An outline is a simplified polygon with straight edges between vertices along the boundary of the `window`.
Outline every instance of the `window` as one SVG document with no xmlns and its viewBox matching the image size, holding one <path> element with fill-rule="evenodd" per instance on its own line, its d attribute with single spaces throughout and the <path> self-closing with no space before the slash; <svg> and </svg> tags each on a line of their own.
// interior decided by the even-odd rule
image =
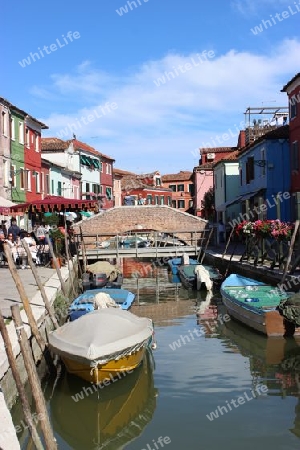
<svg viewBox="0 0 300 450">
<path fill-rule="evenodd" d="M 184 192 L 184 184 L 178 184 L 177 189 L 178 192 Z"/>
<path fill-rule="evenodd" d="M 16 187 L 16 166 L 12 165 L 10 171 L 9 177 L 10 179 L 10 183 L 12 188 Z M 4 174 L 6 174 L 5 166 L 6 166 L 7 161 L 5 161 L 4 166 Z M 4 184 L 7 185 L 7 183 Z"/>
<path fill-rule="evenodd" d="M 62 196 L 62 182 L 60 181 L 58 181 L 57 188 L 57 194 L 58 196 Z"/>
<path fill-rule="evenodd" d="M 155 205 L 158 205 L 159 203 L 159 197 L 157 194 L 155 197 Z"/>
<path fill-rule="evenodd" d="M 185 208 L 185 201 L 183 200 L 178 200 L 178 208 L 182 209 Z"/>
<path fill-rule="evenodd" d="M 171 198 L 169 195 L 167 198 L 167 205 L 170 206 L 171 206 Z"/>
<path fill-rule="evenodd" d="M 194 184 L 191 184 L 191 182 L 188 186 L 188 190 L 191 196 L 194 196 Z"/>
<path fill-rule="evenodd" d="M 29 130 L 26 126 L 25 135 L 25 144 L 27 148 L 30 148 L 30 135 Z"/>
<path fill-rule="evenodd" d="M 176 208 L 176 201 L 174 200 L 172 200 L 172 207 L 175 208 Z"/>
<path fill-rule="evenodd" d="M 85 192 L 86 194 L 85 195 L 86 199 L 90 199 L 90 196 L 88 194 L 90 191 L 90 184 L 88 183 L 86 183 Z"/>
<path fill-rule="evenodd" d="M 46 194 L 50 194 L 50 183 L 49 174 L 46 174 L 45 179 L 45 192 Z"/>
<path fill-rule="evenodd" d="M 94 192 L 97 196 L 100 192 L 100 185 L 98 184 L 93 184 L 93 194 Z"/>
<path fill-rule="evenodd" d="M 261 175 L 264 176 L 265 176 L 266 172 L 266 167 L 264 164 L 261 168 Z M 261 160 L 264 161 L 265 161 L 265 149 L 262 149 L 261 152 Z"/>
<path fill-rule="evenodd" d="M 19 122 L 19 142 L 20 144 L 24 144 L 24 122 Z"/>
<path fill-rule="evenodd" d="M 39 172 L 35 172 L 36 184 L 36 192 L 39 193 L 41 192 L 41 174 Z"/>
<path fill-rule="evenodd" d="M 26 182 L 25 175 L 25 171 L 22 167 L 20 170 L 20 187 L 21 189 L 25 189 Z"/>
<path fill-rule="evenodd" d="M 43 192 L 44 194 L 45 190 L 45 173 L 43 172 L 41 172 L 41 192 Z"/>
<path fill-rule="evenodd" d="M 290 106 L 290 119 L 292 119 L 296 117 L 297 115 L 297 99 L 295 95 L 291 97 L 289 102 Z"/>
<path fill-rule="evenodd" d="M 153 195 L 149 194 L 147 196 L 147 204 L 150 205 L 152 204 L 152 196 Z"/>
<path fill-rule="evenodd" d="M 176 192 L 176 185 L 171 184 L 170 186 L 169 184 L 169 188 L 174 192 Z"/>
<path fill-rule="evenodd" d="M 161 186 L 161 178 L 156 178 L 156 186 Z"/>
<path fill-rule="evenodd" d="M 164 196 L 160 196 L 160 205 L 164 205 Z"/>
<path fill-rule="evenodd" d="M 7 136 L 7 131 L 8 133 L 7 126 L 7 113 L 3 111 L 2 112 L 2 124 L 1 122 L 2 134 L 5 136 Z"/>
<path fill-rule="evenodd" d="M 111 164 L 107 163 L 106 164 L 106 174 L 112 175 L 111 174 Z"/>
<path fill-rule="evenodd" d="M 254 157 L 248 157 L 246 164 L 246 183 L 249 184 L 253 179 L 254 181 Z"/>
<path fill-rule="evenodd" d="M 106 187 L 106 196 L 108 200 L 112 200 L 112 188 L 110 187 Z"/>
<path fill-rule="evenodd" d="M 298 141 L 296 141 L 292 143 L 292 170 L 294 171 L 298 171 L 299 169 L 299 156 L 298 145 Z"/>
<path fill-rule="evenodd" d="M 35 151 L 38 152 L 39 152 L 39 135 L 37 134 L 34 135 L 35 139 Z"/>
<path fill-rule="evenodd" d="M 30 170 L 26 170 L 26 188 L 29 192 L 30 191 L 32 190 L 31 180 L 31 176 L 32 174 Z"/>
<path fill-rule="evenodd" d="M 54 195 L 54 180 L 51 180 L 51 194 Z"/>
<path fill-rule="evenodd" d="M 12 140 L 15 140 L 15 119 L 12 117 L 11 116 L 10 123 L 10 135 Z"/>
<path fill-rule="evenodd" d="M 193 208 L 193 200 L 189 200 L 189 208 Z"/>
</svg>

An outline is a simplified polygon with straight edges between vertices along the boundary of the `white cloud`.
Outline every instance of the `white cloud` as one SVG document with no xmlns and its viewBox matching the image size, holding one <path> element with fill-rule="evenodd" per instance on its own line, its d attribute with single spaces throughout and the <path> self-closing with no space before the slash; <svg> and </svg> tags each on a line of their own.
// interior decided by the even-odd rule
<svg viewBox="0 0 300 450">
<path fill-rule="evenodd" d="M 140 168 L 140 172 L 157 169 L 164 173 L 184 169 L 191 169 L 198 161 L 193 151 L 219 134 L 225 133 L 243 120 L 243 113 L 248 106 L 259 106 L 272 99 L 280 106 L 287 105 L 287 96 L 279 91 L 285 83 L 299 70 L 297 61 L 300 50 L 300 40 L 287 40 L 274 49 L 273 54 L 264 55 L 256 53 L 231 51 L 213 58 L 179 75 L 159 87 L 154 84 L 154 80 L 164 75 L 166 71 L 170 72 L 196 58 L 196 54 L 185 55 L 169 54 L 157 61 L 149 61 L 127 73 L 118 76 L 95 69 L 92 64 L 85 62 L 71 74 L 54 74 L 51 85 L 39 88 L 41 93 L 45 91 L 54 95 L 60 94 L 63 105 L 63 115 L 60 111 L 60 102 L 53 103 L 51 116 L 42 119 L 50 128 L 46 135 L 55 135 L 63 128 L 83 117 L 88 117 L 96 108 L 99 112 L 107 102 L 117 104 L 117 109 L 74 130 L 77 137 L 116 159 L 116 166 L 129 170 Z M 235 145 L 238 140 L 235 136 L 221 145 Z M 79 106 L 76 110 L 72 101 L 75 96 Z M 70 112 L 65 111 L 70 99 Z"/>
<path fill-rule="evenodd" d="M 257 1 L 253 0 L 231 0 L 231 7 L 236 11 L 244 16 L 252 16 L 257 15 L 268 8 L 273 11 L 274 9 L 278 9 L 279 6 L 290 5 L 292 6 L 293 1 L 289 0 L 277 0 L 275 3 L 274 0 L 261 0 Z"/>
</svg>

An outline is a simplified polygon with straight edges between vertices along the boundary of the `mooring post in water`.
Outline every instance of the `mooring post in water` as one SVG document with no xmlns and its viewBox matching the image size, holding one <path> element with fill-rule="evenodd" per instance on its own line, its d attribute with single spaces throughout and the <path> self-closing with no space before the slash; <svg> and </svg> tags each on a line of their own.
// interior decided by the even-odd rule
<svg viewBox="0 0 300 450">
<path fill-rule="evenodd" d="M 65 238 L 64 236 L 65 244 L 65 248 L 67 261 L 68 267 L 69 276 L 72 288 L 73 293 L 76 298 L 76 296 L 74 281 L 72 271 L 70 268 L 70 262 L 71 260 L 69 250 L 68 232 L 67 230 L 66 217 L 65 220 Z"/>
<path fill-rule="evenodd" d="M 299 220 L 296 220 L 295 225 L 292 236 L 287 259 L 282 278 L 280 282 L 281 283 L 283 283 L 285 280 L 288 270 L 289 264 L 290 264 L 293 251 L 297 233 L 299 228 L 300 222 Z"/>
<path fill-rule="evenodd" d="M 4 244 L 4 250 L 7 260 L 9 268 L 18 291 L 27 316 L 29 325 L 34 336 L 39 346 L 44 357 L 50 372 L 55 374 L 56 370 L 51 357 L 49 350 L 45 341 L 40 332 L 33 314 L 32 309 L 23 285 L 15 265 L 12 259 L 11 251 L 7 244 Z"/>
<path fill-rule="evenodd" d="M 59 327 L 54 311 L 48 300 L 44 287 L 40 278 L 38 274 L 38 272 L 32 259 L 31 253 L 27 243 L 24 238 L 21 241 L 23 245 L 27 255 L 28 261 L 28 263 L 30 266 L 38 287 L 41 293 L 45 306 L 46 309 L 52 321 L 55 328 Z"/>
<path fill-rule="evenodd" d="M 202 264 L 205 256 L 205 253 L 209 244 L 211 237 L 213 233 L 214 228 L 212 227 L 209 234 L 207 241 L 204 248 L 202 258 L 201 256 L 200 264 Z M 199 260 L 201 249 L 199 252 L 198 259 Z"/>
<path fill-rule="evenodd" d="M 50 239 L 47 235 L 46 237 L 46 240 L 49 247 L 49 251 L 53 262 L 59 279 L 61 284 L 61 288 L 65 297 L 67 297 L 67 290 L 63 279 L 61 273 L 59 265 L 57 261 L 57 259 L 54 253 L 53 247 Z"/>
<path fill-rule="evenodd" d="M 32 309 L 26 293 L 23 285 L 15 265 L 13 261 L 11 252 L 8 244 L 4 244 L 4 250 L 7 260 L 9 268 L 18 291 L 26 313 L 28 320 L 30 326 L 33 334 L 35 337 L 38 344 L 43 354 L 46 346 L 45 341 L 42 336 L 39 330 L 35 319 L 33 315 Z"/>
<path fill-rule="evenodd" d="M 24 329 L 24 325 L 21 318 L 19 306 L 14 304 L 11 308 L 12 314 L 16 329 L 19 343 L 24 361 L 24 364 L 28 375 L 28 379 L 30 384 L 37 412 L 40 419 L 40 424 L 44 437 L 47 450 L 57 450 L 57 445 L 50 422 L 47 409 L 40 382 L 29 344 L 28 341 L 27 335 Z"/>
<path fill-rule="evenodd" d="M 87 258 L 86 252 L 85 245 L 83 237 L 82 229 L 80 225 L 79 230 L 80 228 L 81 249 L 82 249 L 83 267 L 84 274 L 87 270 L 87 262 L 86 258 Z"/>
<path fill-rule="evenodd" d="M 0 330 L 3 340 L 8 360 L 12 373 L 13 377 L 15 381 L 18 392 L 22 406 L 25 421 L 28 426 L 29 432 L 31 436 L 35 446 L 37 450 L 44 450 L 44 448 L 36 429 L 31 412 L 29 403 L 26 394 L 25 389 L 20 377 L 19 370 L 17 367 L 16 361 L 9 336 L 1 310 L 0 312 Z"/>
<path fill-rule="evenodd" d="M 232 227 L 232 228 L 229 235 L 224 251 L 222 255 L 222 259 L 224 259 L 225 254 L 226 255 L 229 244 L 234 231 L 234 227 Z"/>
</svg>

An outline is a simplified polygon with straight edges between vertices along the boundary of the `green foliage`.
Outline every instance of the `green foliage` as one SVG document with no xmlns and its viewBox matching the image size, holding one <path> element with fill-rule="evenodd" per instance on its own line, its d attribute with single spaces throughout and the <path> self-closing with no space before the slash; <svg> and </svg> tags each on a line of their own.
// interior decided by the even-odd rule
<svg viewBox="0 0 300 450">
<path fill-rule="evenodd" d="M 59 222 L 59 216 L 56 214 L 52 214 L 50 215 L 44 215 L 43 221 L 46 225 L 50 225 L 51 226 L 55 225 L 57 226 Z"/>
<path fill-rule="evenodd" d="M 51 230 L 51 237 L 53 240 L 53 249 L 56 257 L 62 256 L 62 252 L 65 246 L 65 235 L 59 230 L 61 229 L 54 229 L 56 230 Z"/>
<path fill-rule="evenodd" d="M 211 188 L 206 192 L 205 193 L 201 202 L 201 207 L 206 210 L 212 210 L 214 207 L 214 203 L 215 199 L 214 196 L 214 192 L 213 188 Z"/>
</svg>

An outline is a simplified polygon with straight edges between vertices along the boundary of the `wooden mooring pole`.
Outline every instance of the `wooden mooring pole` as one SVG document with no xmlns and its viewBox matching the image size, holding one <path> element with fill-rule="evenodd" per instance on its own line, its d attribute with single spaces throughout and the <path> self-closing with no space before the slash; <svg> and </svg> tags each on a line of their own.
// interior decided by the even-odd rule
<svg viewBox="0 0 300 450">
<path fill-rule="evenodd" d="M 12 373 L 13 377 L 15 381 L 19 396 L 22 406 L 25 421 L 27 425 L 34 444 L 37 450 L 44 450 L 44 447 L 37 432 L 32 416 L 28 399 L 26 395 L 25 389 L 20 376 L 19 371 L 17 367 L 16 361 L 9 336 L 2 313 L 0 312 L 0 330 L 3 340 L 8 360 Z"/>
<path fill-rule="evenodd" d="M 222 259 L 224 259 L 225 254 L 226 255 L 228 247 L 232 237 L 234 231 L 234 227 L 233 226 L 230 232 L 230 234 L 227 241 L 224 251 L 222 255 Z"/>
<path fill-rule="evenodd" d="M 45 306 L 46 309 L 50 317 L 55 328 L 58 328 L 59 326 L 57 319 L 56 319 L 54 311 L 48 300 L 44 287 L 40 278 L 38 274 L 38 272 L 32 259 L 32 256 L 29 248 L 27 243 L 24 238 L 21 241 L 23 245 L 27 255 L 28 261 L 28 263 L 30 266 L 38 287 L 41 293 Z"/>
<path fill-rule="evenodd" d="M 201 256 L 200 264 L 202 264 L 205 256 L 205 253 L 209 244 L 210 240 L 214 230 L 214 228 L 212 227 L 209 234 L 207 241 L 204 248 L 202 258 Z M 199 261 L 200 253 L 201 249 L 199 252 L 198 259 Z"/>
<path fill-rule="evenodd" d="M 287 275 L 289 264 L 290 264 L 293 251 L 295 243 L 297 233 L 299 228 L 300 222 L 299 220 L 296 220 L 295 225 L 292 236 L 287 259 L 284 270 L 282 278 L 280 282 L 281 283 L 283 283 L 284 282 Z"/>
<path fill-rule="evenodd" d="M 38 344 L 41 350 L 43 354 L 46 346 L 46 343 L 41 334 L 38 328 L 35 318 L 34 318 L 30 303 L 19 275 L 15 265 L 13 261 L 11 252 L 8 244 L 4 244 L 4 250 L 5 254 L 11 274 L 15 283 L 25 310 L 28 320 L 30 326 L 33 334 L 35 337 Z"/>
<path fill-rule="evenodd" d="M 51 373 L 55 373 L 56 371 L 46 343 L 40 332 L 33 314 L 31 306 L 23 285 L 15 265 L 13 261 L 11 252 L 8 244 L 4 244 L 4 250 L 5 254 L 11 274 L 15 283 L 21 299 L 31 330 L 39 346 L 44 357 L 48 367 Z"/>
<path fill-rule="evenodd" d="M 49 247 L 49 251 L 53 262 L 59 279 L 61 284 L 61 288 L 63 293 L 66 298 L 67 296 L 67 289 L 65 285 L 65 283 L 62 277 L 60 268 L 55 255 L 54 252 L 51 240 L 50 239 L 47 235 L 46 237 L 46 241 Z"/>
<path fill-rule="evenodd" d="M 20 310 L 18 305 L 14 305 L 11 307 L 12 315 L 16 329 L 19 343 L 27 372 L 29 381 L 34 399 L 37 412 L 40 419 L 40 424 L 44 437 L 47 450 L 57 450 L 57 445 L 50 422 L 45 401 L 40 382 L 27 337 L 21 317 Z"/>
</svg>

